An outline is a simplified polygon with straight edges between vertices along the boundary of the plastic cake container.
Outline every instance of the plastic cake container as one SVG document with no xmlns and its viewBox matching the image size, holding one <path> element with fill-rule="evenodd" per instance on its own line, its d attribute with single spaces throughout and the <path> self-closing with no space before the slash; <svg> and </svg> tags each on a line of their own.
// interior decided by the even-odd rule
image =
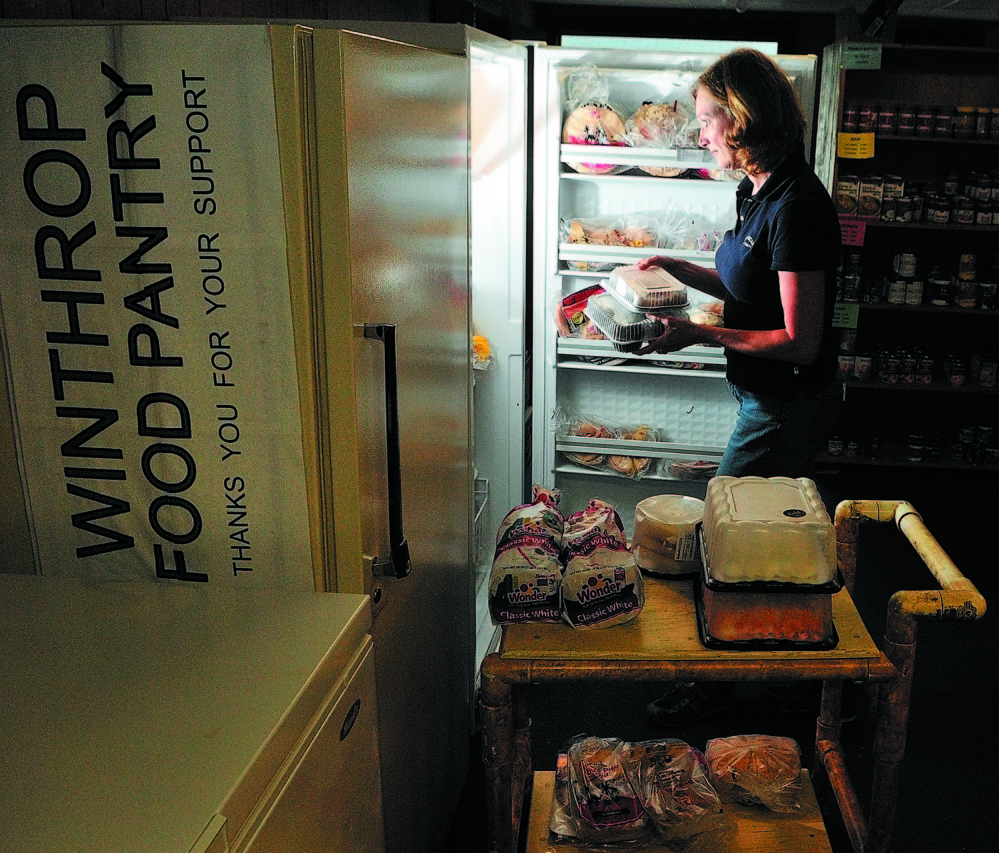
<svg viewBox="0 0 999 853">
<path fill-rule="evenodd" d="M 712 568 L 712 577 L 719 582 L 787 582 L 808 585 L 822 585 L 833 581 L 836 575 L 836 539 L 834 527 L 813 482 L 805 478 L 722 477 L 712 477 L 707 487 L 702 535 L 703 541 L 702 559 Z"/>
<path fill-rule="evenodd" d="M 751 650 L 764 649 L 803 649 L 824 650 L 834 648 L 839 642 L 832 615 L 832 597 L 842 586 L 839 578 L 826 584 L 814 585 L 768 582 L 722 583 L 713 578 L 710 567 L 705 561 L 696 586 L 696 605 L 697 621 L 701 642 L 707 647 Z"/>
<path fill-rule="evenodd" d="M 614 268 L 603 288 L 628 309 L 638 312 L 666 308 L 682 308 L 688 305 L 687 288 L 674 277 L 657 266 L 646 270 L 639 270 L 633 266 Z"/>
<path fill-rule="evenodd" d="M 616 350 L 624 352 L 633 352 L 641 347 L 644 343 L 662 335 L 665 328 L 660 320 L 628 309 L 608 293 L 592 295 L 587 302 L 586 314 L 603 335 L 612 342 Z"/>
</svg>

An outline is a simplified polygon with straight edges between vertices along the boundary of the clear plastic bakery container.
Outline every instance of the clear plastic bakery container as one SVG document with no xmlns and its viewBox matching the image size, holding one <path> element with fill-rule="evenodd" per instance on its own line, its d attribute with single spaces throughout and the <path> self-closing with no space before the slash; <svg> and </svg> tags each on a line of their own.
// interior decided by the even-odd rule
<svg viewBox="0 0 999 853">
<path fill-rule="evenodd" d="M 586 314 L 603 335 L 612 342 L 617 351 L 632 352 L 638 349 L 645 343 L 662 335 L 665 329 L 663 324 L 659 319 L 629 310 L 613 297 L 606 293 L 602 293 L 590 297 L 587 303 Z"/>
<path fill-rule="evenodd" d="M 625 307 L 631 310 L 640 312 L 668 308 L 682 308 L 687 306 L 689 301 L 686 287 L 670 274 L 658 267 L 642 270 L 634 266 L 622 266 L 613 270 L 604 286 L 605 290 L 612 295 Z"/>
</svg>

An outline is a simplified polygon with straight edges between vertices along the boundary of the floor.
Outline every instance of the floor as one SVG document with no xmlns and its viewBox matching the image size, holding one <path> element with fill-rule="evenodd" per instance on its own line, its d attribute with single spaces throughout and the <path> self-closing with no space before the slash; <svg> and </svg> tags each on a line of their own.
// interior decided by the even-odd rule
<svg viewBox="0 0 999 853">
<path fill-rule="evenodd" d="M 994 659 L 999 649 L 999 621 L 990 614 L 975 622 L 924 623 L 920 626 L 913 699 L 896 816 L 893 853 L 959 853 L 992 849 L 994 836 L 993 807 L 999 796 L 995 717 L 987 698 L 999 694 L 999 670 Z M 736 707 L 685 732 L 666 732 L 647 719 L 643 707 L 658 696 L 651 685 L 615 685 L 613 690 L 598 691 L 587 685 L 537 685 L 531 688 L 532 758 L 535 770 L 553 770 L 560 746 L 579 733 L 636 740 L 672 735 L 702 750 L 710 737 L 751 733 L 785 734 L 794 737 L 802 747 L 803 765 L 809 767 L 815 719 L 803 714 L 776 714 L 762 706 L 752 685 L 740 685 Z M 988 601 L 999 601 L 999 575 L 996 556 L 995 510 L 999 507 L 995 471 L 964 479 L 961 490 L 950 492 L 923 475 L 894 473 L 888 491 L 874 472 L 867 483 L 854 475 L 846 486 L 851 494 L 839 495 L 837 477 L 816 478 L 828 506 L 844 498 L 908 499 L 922 515 L 926 525 L 964 574 L 972 580 Z M 932 588 L 932 581 L 918 556 L 892 524 L 873 524 L 862 528 L 856 602 L 874 638 L 882 637 L 887 600 L 896 589 Z M 485 797 L 479 737 L 470 738 L 471 771 L 443 853 L 479 853 L 486 850 L 483 826 Z M 844 727 L 848 762 L 862 801 L 869 788 L 872 724 L 861 692 L 857 719 Z M 833 809 L 825 815 L 834 853 L 850 853 L 850 846 Z"/>
</svg>

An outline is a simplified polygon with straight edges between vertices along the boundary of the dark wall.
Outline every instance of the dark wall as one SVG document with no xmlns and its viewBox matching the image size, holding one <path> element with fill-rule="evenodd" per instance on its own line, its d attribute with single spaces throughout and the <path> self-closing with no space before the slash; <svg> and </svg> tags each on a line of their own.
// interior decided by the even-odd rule
<svg viewBox="0 0 999 853">
<path fill-rule="evenodd" d="M 182 18 L 348 19 L 416 21 L 434 21 L 435 0 L 0 0 L 0 18 L 100 20 L 137 20 L 160 21 Z"/>
<path fill-rule="evenodd" d="M 781 53 L 819 53 L 840 35 L 835 15 L 692 10 L 536 2 L 532 0 L 0 0 L 0 18 L 15 19 L 137 20 L 160 21 L 183 18 L 229 18 L 371 20 L 464 23 L 505 38 L 541 40 L 553 45 L 559 44 L 563 34 L 776 41 Z M 979 47 L 999 45 L 999 24 L 904 18 L 896 24 L 889 39 L 897 43 Z"/>
<path fill-rule="evenodd" d="M 699 10 L 674 10 L 648 7 L 636 8 L 601 6 L 573 6 L 541 3 L 534 8 L 537 25 L 549 34 L 548 42 L 556 44 L 562 33 L 580 35 L 633 36 L 639 37 L 755 41 L 777 42 L 779 52 L 787 54 L 821 53 L 822 48 L 836 40 L 836 21 L 834 15 L 802 14 L 798 15 L 756 12 L 738 13 L 733 10 L 718 12 Z"/>
</svg>

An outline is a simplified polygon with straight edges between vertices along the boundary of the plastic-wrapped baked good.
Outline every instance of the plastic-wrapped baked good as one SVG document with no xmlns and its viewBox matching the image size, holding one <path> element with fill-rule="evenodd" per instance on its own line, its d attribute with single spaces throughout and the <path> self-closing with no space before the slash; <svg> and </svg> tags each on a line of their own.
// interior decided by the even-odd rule
<svg viewBox="0 0 999 853">
<path fill-rule="evenodd" d="M 493 624 L 504 624 L 534 621 L 557 622 L 561 620 L 561 555 L 564 533 L 564 518 L 557 508 L 558 494 L 535 485 L 533 502 L 513 508 L 505 517 L 498 528 L 495 553 L 490 574 L 487 601 Z"/>
<path fill-rule="evenodd" d="M 625 770 L 635 792 L 661 838 L 682 844 L 684 850 L 697 839 L 701 850 L 725 850 L 725 841 L 736 833 L 735 823 L 724 816 L 720 798 L 708 779 L 707 761 L 702 753 L 681 740 L 666 738 L 627 744 L 624 751 Z"/>
<path fill-rule="evenodd" d="M 565 546 L 566 566 L 562 581 L 562 606 L 564 620 L 575 629 L 605 627 L 629 621 L 640 613 L 644 605 L 643 579 L 633 556 L 628 549 L 626 535 L 619 515 L 611 505 L 595 499 L 584 510 L 567 518 Z"/>
<path fill-rule="evenodd" d="M 571 744 L 567 752 L 567 783 L 569 811 L 573 820 L 576 839 L 591 843 L 610 843 L 641 840 L 650 836 L 649 824 L 643 808 L 626 775 L 623 764 L 624 742 L 615 738 L 584 737 Z"/>
<path fill-rule="evenodd" d="M 621 302 L 623 306 L 632 311 L 648 311 L 668 307 L 685 307 L 688 303 L 687 288 L 676 278 L 658 266 L 643 270 L 631 265 L 616 268 L 612 271 L 605 286 L 605 290 Z"/>
<path fill-rule="evenodd" d="M 658 319 L 625 308 L 618 299 L 606 293 L 592 295 L 587 302 L 586 313 L 597 327 L 613 344 L 615 350 L 625 352 L 635 352 L 645 343 L 662 335 L 664 330 L 663 323 Z"/>
<path fill-rule="evenodd" d="M 636 505 L 633 537 L 631 546 L 639 566 L 647 572 L 660 575 L 689 575 L 699 571 L 701 564 L 698 556 L 697 527 L 703 516 L 704 503 L 699 499 L 687 496 L 666 494 L 652 496 L 641 501 Z"/>
<path fill-rule="evenodd" d="M 709 779 L 723 802 L 737 802 L 747 804 L 761 804 L 773 811 L 781 813 L 792 813 L 800 810 L 801 776 L 800 747 L 792 738 L 764 735 L 738 735 L 709 740 L 705 753 L 709 768 Z"/>
<path fill-rule="evenodd" d="M 689 106 L 677 100 L 667 102 L 644 101 L 642 105 L 628 120 L 625 126 L 629 141 L 634 147 L 651 147 L 665 149 L 687 147 L 689 137 L 684 130 L 691 117 Z M 640 166 L 641 170 L 656 177 L 677 177 L 685 171 L 686 167 Z"/>
<path fill-rule="evenodd" d="M 615 110 L 603 103 L 589 102 L 572 109 L 565 119 L 562 132 L 562 143 L 581 145 L 619 146 L 627 145 L 624 122 Z M 578 172 L 596 174 L 615 174 L 629 167 L 613 164 L 586 162 L 574 162 L 566 164 Z"/>
<path fill-rule="evenodd" d="M 588 438 L 598 439 L 603 438 L 611 438 L 615 436 L 614 431 L 609 427 L 590 419 L 581 419 L 569 425 L 568 434 Z M 579 464 L 592 467 L 602 464 L 605 460 L 605 455 L 601 453 L 581 452 L 570 452 L 565 454 L 573 461 Z"/>
<path fill-rule="evenodd" d="M 652 462 L 651 457 L 618 454 L 608 456 L 608 465 L 619 474 L 635 479 L 645 474 L 651 468 Z M 626 440 L 641 441 L 649 441 L 656 440 L 656 435 L 646 424 L 631 428 L 626 428 L 621 431 L 621 437 Z"/>
</svg>

